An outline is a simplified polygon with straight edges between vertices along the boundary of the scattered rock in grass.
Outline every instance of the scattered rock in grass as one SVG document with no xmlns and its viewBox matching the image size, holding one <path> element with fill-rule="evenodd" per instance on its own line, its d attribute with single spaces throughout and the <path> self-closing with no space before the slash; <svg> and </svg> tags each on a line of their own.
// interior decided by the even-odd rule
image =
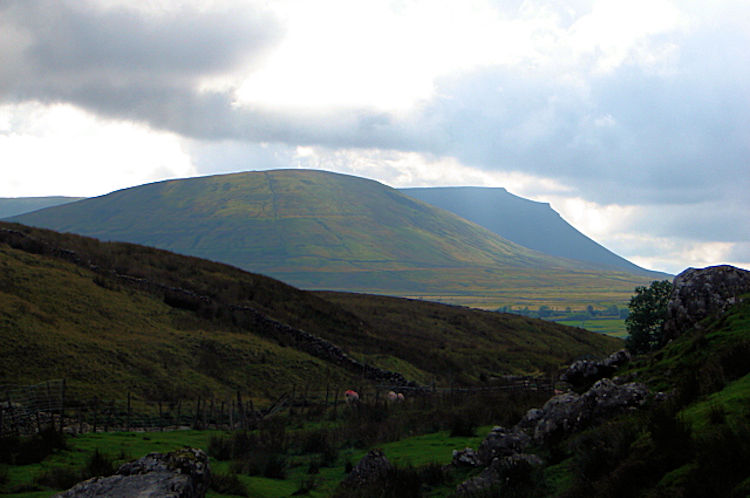
<svg viewBox="0 0 750 498">
<path fill-rule="evenodd" d="M 384 480 L 391 469 L 392 465 L 385 456 L 381 449 L 374 449 L 369 451 L 351 471 L 341 484 L 345 488 L 355 489 L 374 485 Z"/>
<path fill-rule="evenodd" d="M 456 489 L 456 496 L 494 496 L 491 491 L 500 491 L 500 487 L 507 486 L 512 487 L 519 484 L 511 481 L 530 478 L 533 468 L 543 465 L 543 461 L 537 455 L 520 453 L 516 453 L 512 455 L 495 458 L 479 475 L 469 479 L 458 485 Z"/>
<path fill-rule="evenodd" d="M 95 497 L 127 498 L 136 496 L 143 497 L 178 498 L 204 498 L 210 482 L 210 470 L 207 454 L 199 449 L 185 448 L 168 454 L 152 453 L 136 461 L 124 464 L 118 470 L 116 474 L 108 477 L 96 477 L 77 484 L 70 489 L 55 496 L 55 498 Z"/>
<path fill-rule="evenodd" d="M 462 450 L 453 450 L 452 457 L 452 465 L 459 467 L 461 466 L 466 467 L 478 467 L 482 465 L 481 461 L 478 454 L 471 447 L 467 447 Z"/>
</svg>

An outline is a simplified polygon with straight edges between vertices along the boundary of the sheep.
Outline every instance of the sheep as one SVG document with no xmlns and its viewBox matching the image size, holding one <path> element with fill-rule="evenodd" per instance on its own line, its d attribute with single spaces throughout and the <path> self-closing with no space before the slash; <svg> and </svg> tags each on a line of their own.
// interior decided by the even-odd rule
<svg viewBox="0 0 750 498">
<path fill-rule="evenodd" d="M 359 395 L 356 391 L 352 390 L 348 390 L 344 392 L 345 396 L 346 404 L 350 405 L 354 404 L 358 402 L 359 402 Z"/>
<path fill-rule="evenodd" d="M 394 402 L 398 400 L 398 396 L 394 391 L 390 391 L 387 395 L 389 401 Z"/>
</svg>

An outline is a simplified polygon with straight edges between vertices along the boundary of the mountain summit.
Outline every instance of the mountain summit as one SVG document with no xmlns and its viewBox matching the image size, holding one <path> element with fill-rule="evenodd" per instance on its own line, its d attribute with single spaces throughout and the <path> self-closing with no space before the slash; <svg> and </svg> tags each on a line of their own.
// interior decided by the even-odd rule
<svg viewBox="0 0 750 498">
<path fill-rule="evenodd" d="M 435 298 L 502 293 L 513 297 L 525 295 L 540 298 L 538 290 L 558 286 L 588 294 L 594 289 L 630 293 L 635 285 L 645 283 L 640 276 L 605 271 L 590 264 L 551 256 L 523 247 L 454 214 L 422 202 L 373 180 L 315 170 L 275 170 L 165 181 L 122 190 L 98 197 L 22 215 L 12 219 L 21 223 L 96 237 L 103 240 L 134 242 L 231 264 L 247 270 L 266 274 L 302 288 L 340 290 Z"/>
</svg>

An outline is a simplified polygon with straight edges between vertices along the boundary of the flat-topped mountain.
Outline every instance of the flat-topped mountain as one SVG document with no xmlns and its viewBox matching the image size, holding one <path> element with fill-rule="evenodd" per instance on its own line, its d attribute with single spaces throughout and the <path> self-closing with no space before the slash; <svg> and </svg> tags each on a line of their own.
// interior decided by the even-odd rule
<svg viewBox="0 0 750 498">
<path fill-rule="evenodd" d="M 636 274 L 605 270 L 599 266 L 548 255 L 523 247 L 456 215 L 424 203 L 377 182 L 351 176 L 311 170 L 276 170 L 165 181 L 122 190 L 102 196 L 13 217 L 14 222 L 91 236 L 104 240 L 133 242 L 231 264 L 247 270 L 262 273 L 302 288 L 351 291 L 422 297 L 476 305 L 489 295 L 491 304 L 526 302 L 554 304 L 560 295 L 553 290 L 564 288 L 568 304 L 581 297 L 591 303 L 600 298 L 624 303 L 634 287 L 646 283 L 647 279 Z"/>
<path fill-rule="evenodd" d="M 513 195 L 503 188 L 465 187 L 433 187 L 429 188 L 404 188 L 398 190 L 412 197 L 454 213 L 520 245 L 554 256 L 579 260 L 601 266 L 639 274 L 649 275 L 656 279 L 665 278 L 665 274 L 650 271 L 636 265 L 605 248 L 583 234 L 568 223 L 548 204 L 534 201 Z"/>
</svg>

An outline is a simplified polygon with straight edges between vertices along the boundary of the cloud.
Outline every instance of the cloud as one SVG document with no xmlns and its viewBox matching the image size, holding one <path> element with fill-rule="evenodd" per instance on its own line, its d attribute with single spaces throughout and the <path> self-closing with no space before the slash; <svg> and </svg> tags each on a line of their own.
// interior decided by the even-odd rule
<svg viewBox="0 0 750 498">
<path fill-rule="evenodd" d="M 3 180 L 0 184 L 0 197 L 29 196 L 64 195 L 77 196 L 96 196 L 118 189 L 169 178 L 194 176 L 197 171 L 178 136 L 165 132 L 157 133 L 132 123 L 118 122 L 99 118 L 67 104 L 44 106 L 35 102 L 11 105 L 0 105 L 0 162 Z"/>
<path fill-rule="evenodd" d="M 168 2 L 6 0 L 0 6 L 0 136 L 15 161 L 47 160 L 29 145 L 53 128 L 49 117 L 66 108 L 81 135 L 61 134 L 84 149 L 97 124 L 106 129 L 116 152 L 115 129 L 151 150 L 163 150 L 162 162 L 174 161 L 172 172 L 208 173 L 294 166 L 332 169 L 378 179 L 395 186 L 462 184 L 505 186 L 517 194 L 551 202 L 566 216 L 576 215 L 602 242 L 638 244 L 617 236 L 624 232 L 661 245 L 669 254 L 691 255 L 660 242 L 671 237 L 689 244 L 725 244 L 703 252 L 728 257 L 745 254 L 749 227 L 741 222 L 749 211 L 750 103 L 746 95 L 750 79 L 750 33 L 746 28 L 750 10 L 743 1 L 703 2 L 572 0 L 564 3 L 550 0 L 456 2 L 423 0 L 389 3 L 354 0 L 251 2 Z M 50 150 L 95 162 L 105 150 L 86 155 L 52 140 Z M 113 160 L 126 179 L 159 177 L 157 161 L 150 161 L 151 172 L 128 177 L 128 166 Z M 582 205 L 589 214 L 574 214 Z M 100 178 L 88 168 L 88 179 Z"/>
<path fill-rule="evenodd" d="M 283 29 L 270 13 L 248 8 L 235 8 L 209 12 L 188 8 L 151 13 L 120 6 L 103 8 L 87 2 L 11 1 L 0 6 L 0 55 L 4 62 L 0 72 L 0 99 L 8 103 L 28 101 L 71 103 L 101 115 L 146 123 L 153 127 L 188 135 L 212 136 L 229 134 L 236 123 L 228 123 L 233 103 L 231 92 L 233 72 L 250 70 L 279 39 Z"/>
</svg>

